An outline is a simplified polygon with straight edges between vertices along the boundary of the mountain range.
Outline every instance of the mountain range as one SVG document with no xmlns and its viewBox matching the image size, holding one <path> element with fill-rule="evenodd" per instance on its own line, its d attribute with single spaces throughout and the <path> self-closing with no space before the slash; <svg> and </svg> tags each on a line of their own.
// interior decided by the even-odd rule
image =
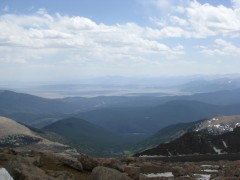
<svg viewBox="0 0 240 180">
<path fill-rule="evenodd" d="M 225 115 L 240 115 L 240 100 L 238 100 L 238 96 L 239 89 L 199 94 L 185 96 L 173 96 L 157 97 L 153 96 L 107 97 L 99 97 L 87 98 L 75 97 L 59 99 L 48 99 L 21 93 L 9 91 L 0 91 L 0 115 L 11 118 L 28 126 L 59 134 L 65 142 L 72 144 L 83 152 L 99 156 L 108 154 L 112 156 L 127 154 L 138 151 L 142 151 L 146 148 L 153 147 L 161 143 L 172 140 L 188 131 L 196 121 L 203 119 L 210 119 L 216 116 Z"/>
<path fill-rule="evenodd" d="M 171 101 L 157 106 L 147 107 L 117 108 L 119 107 L 111 108 L 107 108 L 96 110 L 80 113 L 75 116 L 84 119 L 90 122 L 108 129 L 120 134 L 138 133 L 139 134 L 147 134 L 149 135 L 154 133 L 160 129 L 172 124 L 183 122 L 188 122 L 195 121 L 200 119 L 209 118 L 219 115 L 236 115 L 240 114 L 240 104 L 236 104 L 224 106 L 209 104 L 196 101 L 177 100 L 175 101 Z"/>
</svg>

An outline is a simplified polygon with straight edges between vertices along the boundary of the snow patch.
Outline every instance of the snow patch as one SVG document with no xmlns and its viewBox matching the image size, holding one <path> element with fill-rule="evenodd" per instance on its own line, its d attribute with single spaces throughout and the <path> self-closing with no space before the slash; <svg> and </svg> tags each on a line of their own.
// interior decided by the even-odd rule
<svg viewBox="0 0 240 180">
<path fill-rule="evenodd" d="M 161 177 L 173 177 L 175 176 L 171 173 L 173 172 L 166 172 L 162 173 L 158 173 L 154 174 L 156 173 L 144 174 L 144 175 L 150 178 Z"/>
<path fill-rule="evenodd" d="M 240 123 L 236 123 L 235 125 L 235 129 L 237 127 L 240 127 Z"/>
<path fill-rule="evenodd" d="M 229 148 L 228 147 L 225 141 L 222 141 L 223 144 L 225 148 Z"/>
<path fill-rule="evenodd" d="M 222 154 L 221 151 L 221 149 L 217 149 L 217 148 L 213 146 L 213 150 L 218 154 Z"/>
<path fill-rule="evenodd" d="M 218 172 L 218 170 L 214 169 L 205 169 L 202 171 L 206 172 L 210 172 L 208 173 L 214 172 Z"/>
<path fill-rule="evenodd" d="M 195 174 L 193 175 L 198 177 L 195 179 L 200 180 L 210 180 L 211 175 L 209 174 Z"/>
<path fill-rule="evenodd" d="M 13 179 L 6 169 L 4 168 L 0 168 L 0 180 L 13 180 Z"/>
<path fill-rule="evenodd" d="M 167 151 L 170 157 L 171 156 L 172 156 L 171 152 L 167 149 Z"/>
<path fill-rule="evenodd" d="M 201 165 L 202 167 L 215 168 L 219 168 L 219 165 Z"/>
<path fill-rule="evenodd" d="M 161 157 L 165 157 L 167 156 L 157 155 L 141 155 L 138 157 L 142 158 L 140 157 L 145 158 L 152 158 Z"/>
</svg>

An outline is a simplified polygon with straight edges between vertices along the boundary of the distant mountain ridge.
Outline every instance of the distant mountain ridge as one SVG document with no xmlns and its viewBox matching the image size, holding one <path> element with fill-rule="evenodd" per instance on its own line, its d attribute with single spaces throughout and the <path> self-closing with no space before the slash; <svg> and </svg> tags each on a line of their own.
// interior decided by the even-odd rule
<svg viewBox="0 0 240 180">
<path fill-rule="evenodd" d="M 235 90 L 230 90 L 207 93 L 202 93 L 186 96 L 167 96 L 163 97 L 147 96 L 122 96 L 106 97 L 104 96 L 91 98 L 75 97 L 60 99 L 47 99 L 22 93 L 18 93 L 10 91 L 0 91 L 0 115 L 8 117 L 37 128 L 41 128 L 64 118 L 70 117 L 75 115 L 91 122 L 97 123 L 98 119 L 103 119 L 103 127 L 108 128 L 116 132 L 137 133 L 143 133 L 146 131 L 141 127 L 143 126 L 147 127 L 146 132 L 153 132 L 158 130 L 164 126 L 177 122 L 184 122 L 204 118 L 208 118 L 215 115 L 232 115 L 239 114 L 240 98 L 240 89 L 233 89 Z M 152 129 L 146 123 L 149 117 L 153 116 L 157 116 L 157 108 L 159 108 L 159 119 L 153 119 L 157 122 L 160 118 L 163 122 L 163 126 L 159 126 L 155 123 Z M 121 121 L 125 121 L 125 125 L 130 124 L 130 126 L 124 126 L 118 124 L 120 128 L 117 128 L 116 125 L 111 125 L 115 119 L 119 119 Z M 170 117 L 175 113 L 169 109 L 172 107 L 175 112 L 180 113 L 188 109 L 189 114 L 184 119 L 182 114 L 176 114 L 176 117 Z M 136 116 L 132 115 L 133 119 L 129 120 L 130 113 L 140 114 Z M 100 117 L 92 117 L 95 115 L 88 115 L 90 111 L 94 114 L 98 114 Z M 105 124 L 109 116 L 111 119 L 109 125 Z M 181 110 L 176 106 L 184 106 L 186 109 Z M 170 115 L 166 120 L 165 118 L 168 110 Z M 198 101 L 199 109 L 196 104 L 194 106 L 194 101 Z M 120 113 L 120 115 L 113 115 L 113 112 Z M 86 112 L 79 115 L 76 115 L 79 112 Z M 203 113 L 203 117 L 196 114 Z M 165 108 L 165 115 L 162 114 Z M 186 107 L 188 103 L 191 107 Z M 202 109 L 206 106 L 206 111 Z M 129 115 L 123 116 L 124 113 Z M 195 113 L 195 117 L 191 116 Z M 206 105 L 199 105 L 202 103 Z M 213 112 L 209 114 L 210 110 Z M 106 115 L 107 112 L 110 115 Z M 178 115 L 181 118 L 177 118 Z M 138 118 L 138 124 L 136 122 Z"/>
<path fill-rule="evenodd" d="M 28 113 L 58 113 L 60 112 L 65 113 L 74 112 L 76 107 L 70 106 L 72 105 L 67 104 L 55 99 L 47 99 L 36 96 L 31 95 L 22 93 L 18 93 L 10 91 L 4 91 L 0 92 L 0 108 L 1 112 L 6 114 L 11 113 L 17 112 Z"/>
<path fill-rule="evenodd" d="M 240 81 L 239 77 L 220 77 L 222 78 L 218 78 L 209 80 L 197 80 L 186 83 L 180 86 L 181 91 L 186 92 L 194 92 L 192 93 L 201 92 L 211 92 L 225 90 L 230 90 L 240 88 Z"/>
<path fill-rule="evenodd" d="M 108 108 L 86 112 L 80 113 L 75 116 L 84 119 L 90 122 L 108 129 L 120 134 L 129 133 L 142 133 L 151 134 L 156 132 L 160 129 L 169 125 L 176 123 L 182 123 L 194 121 L 201 119 L 205 119 L 220 115 L 236 115 L 240 114 L 240 104 L 236 104 L 227 106 L 222 106 L 204 103 L 196 101 L 178 100 L 172 101 L 156 106 L 148 107 L 120 108 Z"/>
</svg>

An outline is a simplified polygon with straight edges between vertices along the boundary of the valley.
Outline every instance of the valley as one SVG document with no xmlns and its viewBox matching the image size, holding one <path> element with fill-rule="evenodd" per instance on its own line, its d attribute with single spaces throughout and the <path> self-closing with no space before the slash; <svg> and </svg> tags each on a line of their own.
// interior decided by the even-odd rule
<svg viewBox="0 0 240 180">
<path fill-rule="evenodd" d="M 69 144 L 80 151 L 91 155 L 100 157 L 102 156 L 107 157 L 126 156 L 174 139 L 189 131 L 199 121 L 212 118 L 218 116 L 228 116 L 240 114 L 239 108 L 240 104 L 239 89 L 226 90 L 213 92 L 204 92 L 190 95 L 174 96 L 157 96 L 153 95 L 149 96 L 110 96 L 84 97 L 69 97 L 57 99 L 49 99 L 22 93 L 4 90 L 0 92 L 0 115 L 6 117 L 10 118 L 30 127 L 38 129 L 49 134 L 53 133 L 59 135 L 65 143 Z M 60 139 L 54 134 L 52 138 Z"/>
<path fill-rule="evenodd" d="M 135 180 L 156 179 L 200 179 L 240 177 L 238 172 L 228 169 L 238 166 L 240 150 L 238 140 L 240 136 L 239 130 L 240 122 L 240 102 L 239 89 L 228 89 L 222 90 L 220 87 L 219 91 L 204 92 L 180 95 L 139 94 L 132 96 L 111 96 L 48 98 L 6 90 L 0 91 L 0 164 L 14 179 L 45 177 L 49 179 L 97 179 L 101 176 L 107 180 L 117 176 L 120 180 L 131 179 Z M 29 170 L 34 171 L 36 175 L 28 174 Z"/>
</svg>

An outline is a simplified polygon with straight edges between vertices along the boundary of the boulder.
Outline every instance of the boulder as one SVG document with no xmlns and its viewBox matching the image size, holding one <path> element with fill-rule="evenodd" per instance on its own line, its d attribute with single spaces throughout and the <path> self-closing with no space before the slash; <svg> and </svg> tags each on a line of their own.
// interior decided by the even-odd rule
<svg viewBox="0 0 240 180">
<path fill-rule="evenodd" d="M 184 169 L 181 167 L 174 167 L 173 169 L 172 167 L 172 172 L 175 178 L 176 177 L 187 176 L 188 175 L 188 171 L 187 173 L 186 169 Z"/>
<path fill-rule="evenodd" d="M 99 167 L 94 168 L 91 175 L 91 179 L 94 180 L 130 180 L 132 179 L 125 174 L 126 173 L 121 173 L 121 172 L 115 169 L 105 167 L 101 166 L 97 166 Z"/>
<path fill-rule="evenodd" d="M 46 173 L 54 179 L 59 180 L 75 180 L 75 179 L 72 174 L 69 173 L 65 171 L 50 171 Z"/>
<path fill-rule="evenodd" d="M 98 161 L 94 158 L 84 155 L 80 155 L 82 156 L 78 156 L 78 162 L 79 160 L 82 164 L 83 169 L 87 171 L 91 171 L 96 167 L 98 166 Z"/>
<path fill-rule="evenodd" d="M 67 166 L 74 169 L 79 171 L 82 172 L 83 171 L 83 167 L 81 163 L 81 161 L 80 163 L 77 159 L 71 158 L 64 158 L 61 160 L 63 165 L 66 166 Z"/>
<path fill-rule="evenodd" d="M 139 179 L 140 169 L 140 167 L 138 167 L 131 165 L 126 166 L 124 168 L 124 172 L 128 174 L 128 177 L 129 175 L 132 179 L 136 180 Z"/>
<path fill-rule="evenodd" d="M 32 160 L 33 159 L 25 158 L 22 157 L 17 155 L 14 159 L 10 160 L 6 168 L 11 175 L 12 175 L 14 179 L 22 179 L 26 180 L 35 179 L 48 179 L 48 177 L 45 173 L 44 171 L 37 167 L 33 165 Z"/>
<path fill-rule="evenodd" d="M 106 158 L 102 159 L 99 159 L 99 166 L 102 166 L 112 168 L 122 172 L 124 171 L 124 165 L 120 160 L 112 158 Z"/>
<path fill-rule="evenodd" d="M 38 156 L 34 158 L 36 160 L 33 161 L 33 165 L 37 166 L 38 167 L 42 167 L 43 166 L 43 162 L 42 161 L 41 156 Z"/>
</svg>

